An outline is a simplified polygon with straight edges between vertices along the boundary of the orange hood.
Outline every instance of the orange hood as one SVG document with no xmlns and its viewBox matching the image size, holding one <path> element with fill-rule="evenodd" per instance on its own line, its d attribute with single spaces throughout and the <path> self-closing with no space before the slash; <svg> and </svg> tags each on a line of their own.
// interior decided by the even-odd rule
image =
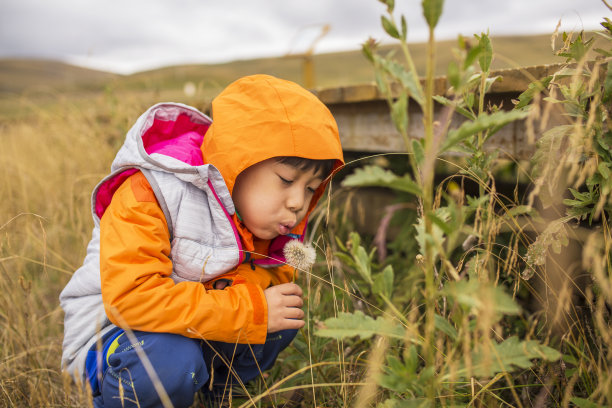
<svg viewBox="0 0 612 408">
<path fill-rule="evenodd" d="M 202 147 L 204 162 L 214 165 L 221 173 L 231 194 L 238 174 L 250 166 L 273 157 L 286 156 L 293 156 L 319 160 L 336 159 L 334 170 L 343 165 L 343 155 L 336 122 L 329 110 L 316 96 L 295 83 L 266 75 L 254 75 L 239 79 L 231 84 L 212 101 L 212 113 L 213 123 L 205 135 Z M 314 195 L 309 211 L 310 212 L 322 194 L 326 184 L 325 181 Z M 301 235 L 305 224 L 305 220 L 292 231 Z"/>
<path fill-rule="evenodd" d="M 221 172 L 231 194 L 237 176 L 248 167 L 272 157 L 285 156 L 294 156 L 312 159 L 337 159 L 335 168 L 343 165 L 343 156 L 336 122 L 328 109 L 317 97 L 295 83 L 266 75 L 254 75 L 239 79 L 230 85 L 212 101 L 212 125 L 206 134 L 202 146 L 204 161 L 213 165 Z"/>
</svg>

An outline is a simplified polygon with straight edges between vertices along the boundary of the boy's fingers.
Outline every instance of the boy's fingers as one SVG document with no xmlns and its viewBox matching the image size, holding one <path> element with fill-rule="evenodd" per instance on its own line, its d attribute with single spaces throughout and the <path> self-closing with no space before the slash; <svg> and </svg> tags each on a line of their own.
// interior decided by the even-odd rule
<svg viewBox="0 0 612 408">
<path fill-rule="evenodd" d="M 301 297 L 293 295 L 288 295 L 290 296 L 284 296 L 283 302 L 285 306 L 295 308 L 301 308 L 303 305 L 303 300 Z"/>
<path fill-rule="evenodd" d="M 285 322 L 283 329 L 298 329 L 302 328 L 305 324 L 306 323 L 302 320 L 292 319 L 286 319 Z"/>
<path fill-rule="evenodd" d="M 302 296 L 303 293 L 302 290 L 297 284 L 293 283 L 286 283 L 276 286 L 280 291 L 283 295 L 293 295 Z"/>
<path fill-rule="evenodd" d="M 290 319 L 303 319 L 304 317 L 304 313 L 302 309 L 291 307 L 293 308 L 287 308 L 285 314 L 285 318 Z"/>
</svg>

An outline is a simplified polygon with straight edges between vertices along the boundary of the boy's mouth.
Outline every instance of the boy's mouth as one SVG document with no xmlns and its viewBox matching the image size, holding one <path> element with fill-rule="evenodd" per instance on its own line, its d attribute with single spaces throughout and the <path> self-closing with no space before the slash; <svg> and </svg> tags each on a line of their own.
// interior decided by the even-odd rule
<svg viewBox="0 0 612 408">
<path fill-rule="evenodd" d="M 291 224 L 280 224 L 279 227 L 279 231 L 281 235 L 287 235 L 293 229 L 293 225 Z"/>
</svg>

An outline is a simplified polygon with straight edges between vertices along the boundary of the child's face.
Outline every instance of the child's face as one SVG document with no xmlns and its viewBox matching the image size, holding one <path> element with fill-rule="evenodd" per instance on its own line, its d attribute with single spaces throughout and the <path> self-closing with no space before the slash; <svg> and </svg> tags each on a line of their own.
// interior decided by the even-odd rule
<svg viewBox="0 0 612 408">
<path fill-rule="evenodd" d="M 302 170 L 287 164 L 278 162 L 276 158 L 272 158 L 249 167 L 239 174 L 236 180 L 232 195 L 235 206 L 244 224 L 253 235 L 261 239 L 271 239 L 289 233 L 296 225 L 300 223 L 307 213 L 310 203 L 315 191 L 322 182 L 323 178 L 321 174 L 315 173 L 314 169 Z"/>
</svg>

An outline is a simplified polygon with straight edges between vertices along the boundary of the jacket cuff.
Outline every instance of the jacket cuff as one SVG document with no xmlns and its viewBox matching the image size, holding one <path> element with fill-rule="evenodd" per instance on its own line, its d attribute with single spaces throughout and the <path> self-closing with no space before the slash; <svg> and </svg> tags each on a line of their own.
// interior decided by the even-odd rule
<svg viewBox="0 0 612 408">
<path fill-rule="evenodd" d="M 263 289 L 258 285 L 250 283 L 245 283 L 244 285 L 248 292 L 251 301 L 253 313 L 252 318 L 252 324 L 247 327 L 246 333 L 242 334 L 247 338 L 241 338 L 241 343 L 244 342 L 252 344 L 264 344 L 267 336 L 268 320 L 268 306 Z"/>
</svg>

